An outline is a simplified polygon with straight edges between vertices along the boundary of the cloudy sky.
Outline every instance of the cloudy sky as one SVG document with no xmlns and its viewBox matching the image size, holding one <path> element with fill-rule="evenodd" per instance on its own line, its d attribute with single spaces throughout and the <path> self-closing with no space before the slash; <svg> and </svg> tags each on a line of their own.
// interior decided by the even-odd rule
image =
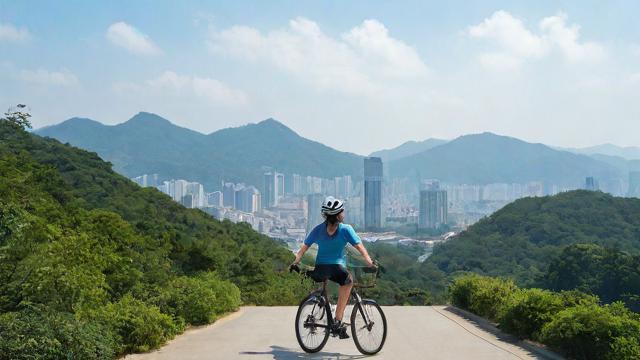
<svg viewBox="0 0 640 360">
<path fill-rule="evenodd" d="M 75 116 L 86 117 L 109 124 L 121 123 L 140 111 L 154 112 L 178 124 L 204 133 L 274 117 L 304 136 L 341 150 L 367 154 L 372 151 L 430 137 L 447 138 L 486 131 L 559 146 L 586 146 L 609 142 L 621 145 L 640 145 L 640 27 L 637 20 L 639 1 L 508 1 L 381 1 L 219 1 L 215 3 L 202 1 L 0 1 L 0 106 L 7 108 L 19 102 L 30 105 L 35 128 L 56 123 Z"/>
</svg>

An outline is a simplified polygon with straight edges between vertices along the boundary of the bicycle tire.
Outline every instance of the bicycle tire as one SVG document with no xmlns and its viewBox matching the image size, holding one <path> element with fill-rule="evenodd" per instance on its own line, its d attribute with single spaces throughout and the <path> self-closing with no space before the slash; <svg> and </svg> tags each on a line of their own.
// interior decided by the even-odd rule
<svg viewBox="0 0 640 360">
<path fill-rule="evenodd" d="M 314 353 L 320 351 L 326 344 L 328 340 L 330 333 L 328 328 L 320 328 L 324 333 L 323 337 L 319 344 L 315 347 L 309 347 L 303 340 L 301 331 L 300 326 L 300 317 L 305 307 L 309 305 L 318 305 L 318 300 L 316 299 L 321 297 L 316 294 L 309 294 L 300 304 L 297 311 L 295 323 L 295 327 L 296 337 L 298 342 L 300 346 L 305 352 L 310 353 Z M 329 322 L 328 318 L 328 314 L 330 313 L 329 305 L 326 301 L 322 301 L 324 302 L 324 309 L 323 309 L 326 320 L 327 327 Z"/>
<path fill-rule="evenodd" d="M 387 324 L 385 315 L 380 306 L 374 300 L 362 300 L 362 302 L 355 305 L 353 308 L 350 319 L 351 323 L 351 330 L 354 342 L 359 352 L 365 355 L 373 355 L 378 353 L 383 347 L 386 340 L 387 332 Z M 364 321 L 360 311 L 368 311 L 370 310 L 375 311 L 379 316 L 381 322 L 382 330 L 381 338 L 378 345 L 371 348 L 365 348 L 362 343 L 364 338 L 361 339 L 365 334 L 361 332 L 364 328 L 356 329 L 361 324 L 356 325 L 358 319 Z M 366 330 L 371 333 L 372 328 Z M 361 307 L 365 305 L 365 309 Z M 378 323 L 374 322 L 374 326 Z"/>
</svg>

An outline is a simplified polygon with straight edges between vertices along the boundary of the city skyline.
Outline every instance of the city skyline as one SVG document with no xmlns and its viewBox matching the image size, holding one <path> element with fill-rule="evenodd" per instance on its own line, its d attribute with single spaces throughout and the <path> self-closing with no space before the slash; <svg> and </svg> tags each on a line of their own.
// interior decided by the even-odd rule
<svg viewBox="0 0 640 360">
<path fill-rule="evenodd" d="M 613 142 L 621 146 L 635 145 L 640 109 L 635 97 L 640 85 L 640 45 L 633 35 L 638 4 L 608 4 L 568 1 L 559 6 L 552 2 L 486 2 L 473 4 L 408 2 L 398 3 L 330 2 L 326 4 L 241 2 L 208 4 L 185 2 L 124 3 L 16 2 L 0 1 L 0 50 L 7 55 L 0 64 L 0 77 L 5 85 L 0 91 L 5 108 L 20 102 L 31 106 L 35 128 L 78 115 L 114 124 L 138 110 L 152 111 L 176 120 L 178 124 L 204 133 L 274 117 L 301 134 L 343 151 L 368 154 L 375 150 L 429 137 L 450 139 L 458 135 L 487 131 L 568 148 Z M 342 142 L 325 129 L 338 128 L 353 135 L 352 141 Z M 62 23 L 50 20 L 70 16 L 75 20 Z M 251 7 L 259 12 L 246 12 Z"/>
</svg>

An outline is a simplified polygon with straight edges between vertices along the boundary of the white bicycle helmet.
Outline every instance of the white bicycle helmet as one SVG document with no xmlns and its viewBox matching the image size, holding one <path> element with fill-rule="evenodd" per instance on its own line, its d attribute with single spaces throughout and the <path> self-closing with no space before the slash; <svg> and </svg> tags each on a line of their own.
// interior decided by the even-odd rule
<svg viewBox="0 0 640 360">
<path fill-rule="evenodd" d="M 334 215 L 338 214 L 344 210 L 344 204 L 341 200 L 337 199 L 332 196 L 330 196 L 325 199 L 321 209 L 322 214 L 325 215 Z"/>
</svg>

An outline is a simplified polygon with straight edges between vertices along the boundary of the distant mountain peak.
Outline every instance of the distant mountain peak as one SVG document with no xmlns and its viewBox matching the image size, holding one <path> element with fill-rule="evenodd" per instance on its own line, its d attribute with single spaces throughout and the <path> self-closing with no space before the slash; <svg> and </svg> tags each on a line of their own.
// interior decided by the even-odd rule
<svg viewBox="0 0 640 360">
<path fill-rule="evenodd" d="M 283 128 L 289 129 L 286 125 L 279 121 L 273 118 L 268 118 L 266 119 L 261 121 L 256 124 L 256 125 L 263 126 L 270 126 L 274 127 Z"/>
<path fill-rule="evenodd" d="M 85 127 L 83 128 L 89 127 L 104 126 L 103 124 L 97 121 L 87 118 L 77 117 L 73 117 L 62 122 L 58 124 L 45 126 L 35 130 L 35 134 L 46 132 L 52 128 L 57 128 L 64 129 L 76 127 Z"/>
<path fill-rule="evenodd" d="M 170 121 L 156 114 L 147 112 L 140 112 L 135 115 L 124 123 L 134 123 L 155 124 L 159 123 L 172 124 Z"/>
</svg>

